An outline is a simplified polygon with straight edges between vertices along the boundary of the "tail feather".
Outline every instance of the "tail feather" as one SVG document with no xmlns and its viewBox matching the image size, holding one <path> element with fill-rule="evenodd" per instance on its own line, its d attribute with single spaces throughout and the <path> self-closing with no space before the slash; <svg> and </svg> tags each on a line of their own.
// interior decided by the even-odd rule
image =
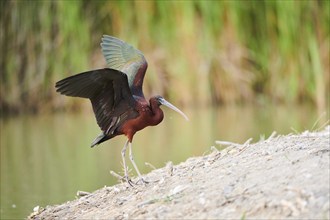
<svg viewBox="0 0 330 220">
<path fill-rule="evenodd" d="M 99 144 L 109 139 L 109 137 L 104 133 L 101 134 L 95 138 L 93 142 L 91 143 L 91 147 L 95 147 L 94 146 Z"/>
</svg>

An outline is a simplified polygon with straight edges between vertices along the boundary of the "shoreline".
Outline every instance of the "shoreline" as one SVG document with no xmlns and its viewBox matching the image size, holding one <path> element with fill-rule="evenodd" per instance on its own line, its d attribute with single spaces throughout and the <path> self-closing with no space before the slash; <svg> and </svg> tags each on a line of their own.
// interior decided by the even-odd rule
<svg viewBox="0 0 330 220">
<path fill-rule="evenodd" d="M 294 219 L 311 218 L 330 219 L 329 197 L 330 179 L 329 169 L 330 161 L 330 126 L 317 132 L 306 131 L 299 134 L 278 135 L 274 132 L 268 139 L 254 143 L 250 143 L 250 139 L 243 144 L 218 141 L 216 147 L 227 146 L 224 150 L 219 151 L 214 147 L 208 155 L 190 158 L 179 164 L 175 165 L 168 163 L 165 167 L 151 171 L 151 172 L 142 176 L 151 183 L 144 185 L 137 185 L 130 187 L 126 182 L 101 188 L 91 193 L 80 191 L 81 197 L 63 204 L 48 206 L 44 208 L 36 207 L 27 219 L 110 219 L 181 218 L 189 219 L 222 218 L 265 218 L 269 219 L 290 218 Z"/>
</svg>

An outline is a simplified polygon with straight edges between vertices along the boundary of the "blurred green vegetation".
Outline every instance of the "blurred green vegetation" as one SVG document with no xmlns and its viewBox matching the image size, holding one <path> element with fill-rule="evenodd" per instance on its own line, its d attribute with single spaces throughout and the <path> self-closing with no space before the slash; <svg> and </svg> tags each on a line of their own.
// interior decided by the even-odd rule
<svg viewBox="0 0 330 220">
<path fill-rule="evenodd" d="M 0 49 L 1 53 L 0 64 L 1 83 L 0 94 L 1 112 L 36 112 L 81 107 L 81 101 L 77 99 L 69 99 L 56 94 L 54 87 L 55 82 L 67 76 L 91 69 L 106 67 L 98 44 L 103 34 L 113 35 L 135 46 L 143 51 L 149 63 L 148 73 L 144 85 L 144 90 L 147 96 L 159 93 L 169 98 L 171 102 L 183 105 L 197 105 L 276 102 L 277 103 L 292 103 L 309 102 L 321 109 L 325 109 L 329 100 L 329 75 L 330 1 L 187 1 L 27 1 L 0 1 Z"/>
</svg>

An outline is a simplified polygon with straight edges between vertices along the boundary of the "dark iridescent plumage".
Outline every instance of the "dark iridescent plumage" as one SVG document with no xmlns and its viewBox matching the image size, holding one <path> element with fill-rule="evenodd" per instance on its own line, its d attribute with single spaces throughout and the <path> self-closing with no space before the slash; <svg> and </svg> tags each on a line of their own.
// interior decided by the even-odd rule
<svg viewBox="0 0 330 220">
<path fill-rule="evenodd" d="M 101 48 L 102 46 L 102 52 L 107 62 L 109 68 L 115 69 L 120 71 L 124 73 L 128 76 L 128 83 L 133 95 L 143 96 L 142 87 L 145 73 L 148 65 L 146 60 L 142 52 L 136 49 L 130 45 L 126 43 L 121 40 L 111 36 L 104 35 L 102 39 Z"/>
<path fill-rule="evenodd" d="M 103 132 L 97 139 L 99 140 L 92 142 L 92 147 L 119 134 L 116 129 L 120 127 L 125 121 L 138 117 L 139 113 L 135 110 L 136 102 L 137 102 L 133 97 L 128 84 L 127 75 L 117 70 L 105 68 L 86 72 L 75 75 L 62 80 L 56 83 L 57 92 L 69 96 L 86 98 L 90 99 L 97 122 Z"/>
<path fill-rule="evenodd" d="M 92 143 L 92 147 L 101 143 L 118 135 L 124 134 L 129 138 L 122 151 L 122 156 L 125 174 L 124 178 L 131 184 L 132 183 L 129 179 L 125 158 L 125 153 L 128 145 L 130 149 L 130 159 L 141 180 L 143 180 L 139 171 L 133 159 L 131 144 L 134 134 L 138 131 L 148 126 L 153 126 L 159 124 L 163 119 L 163 113 L 159 105 L 164 105 L 178 112 L 188 120 L 186 116 L 178 109 L 160 96 L 153 97 L 147 102 L 144 97 L 142 89 L 143 81 L 147 67 L 147 63 L 142 53 L 128 44 L 114 37 L 104 35 L 101 44 L 103 54 L 107 62 L 109 68 L 94 70 L 78 74 L 64 79 L 56 83 L 57 92 L 69 96 L 87 98 L 91 101 L 97 122 L 102 132 Z"/>
</svg>

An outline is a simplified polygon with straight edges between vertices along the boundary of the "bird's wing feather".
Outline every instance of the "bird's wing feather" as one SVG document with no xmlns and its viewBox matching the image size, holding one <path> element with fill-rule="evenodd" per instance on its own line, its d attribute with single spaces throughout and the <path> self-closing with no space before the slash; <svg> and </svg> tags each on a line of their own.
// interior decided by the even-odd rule
<svg viewBox="0 0 330 220">
<path fill-rule="evenodd" d="M 133 97 L 129 88 L 126 74 L 123 73 L 117 70 L 105 68 L 107 69 L 99 69 L 78 74 L 64 79 L 56 83 L 57 92 L 58 92 L 64 95 L 76 97 L 89 98 L 91 101 L 98 125 L 106 134 L 114 133 L 116 128 L 117 128 L 124 122 L 129 119 L 136 118 L 139 114 L 135 109 L 136 101 Z"/>
<path fill-rule="evenodd" d="M 115 69 L 127 74 L 128 78 L 128 83 L 131 90 L 132 94 L 136 95 L 143 96 L 142 89 L 143 79 L 148 65 L 146 60 L 142 52 L 136 49 L 132 46 L 128 44 L 121 40 L 111 36 L 103 35 L 101 46 L 103 54 L 107 62 L 109 68 Z"/>
</svg>

